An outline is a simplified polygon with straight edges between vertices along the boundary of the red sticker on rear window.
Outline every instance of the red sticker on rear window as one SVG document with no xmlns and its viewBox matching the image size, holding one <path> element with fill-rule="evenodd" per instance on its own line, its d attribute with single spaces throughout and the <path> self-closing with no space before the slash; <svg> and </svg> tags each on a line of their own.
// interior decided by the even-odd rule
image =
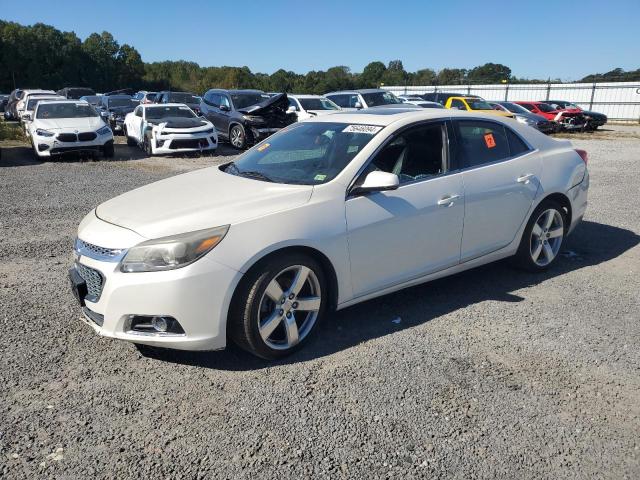
<svg viewBox="0 0 640 480">
<path fill-rule="evenodd" d="M 494 148 L 496 145 L 495 140 L 493 136 L 493 134 L 489 133 L 484 135 L 484 138 L 487 148 Z"/>
</svg>

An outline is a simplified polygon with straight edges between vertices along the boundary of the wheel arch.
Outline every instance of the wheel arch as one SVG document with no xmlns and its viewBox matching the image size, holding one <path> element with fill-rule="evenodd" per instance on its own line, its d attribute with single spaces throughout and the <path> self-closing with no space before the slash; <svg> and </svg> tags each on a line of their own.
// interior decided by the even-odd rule
<svg viewBox="0 0 640 480">
<path fill-rule="evenodd" d="M 332 310 L 336 308 L 338 300 L 339 286 L 336 272 L 332 263 L 328 257 L 318 249 L 312 247 L 299 245 L 287 246 L 268 252 L 263 256 L 255 260 L 253 264 L 246 270 L 239 282 L 235 285 L 229 309 L 230 311 L 232 305 L 236 298 L 236 294 L 240 288 L 244 279 L 248 277 L 250 273 L 257 269 L 271 258 L 290 253 L 300 253 L 310 257 L 317 261 L 321 266 L 325 275 L 328 284 L 329 294 L 329 309 Z"/>
<path fill-rule="evenodd" d="M 549 200 L 559 204 L 565 211 L 567 218 L 567 223 L 566 228 L 568 229 L 571 224 L 572 220 L 572 208 L 571 203 L 568 197 L 564 194 L 559 192 L 555 192 L 550 194 L 546 196 L 540 201 L 538 205 L 545 201 Z"/>
</svg>

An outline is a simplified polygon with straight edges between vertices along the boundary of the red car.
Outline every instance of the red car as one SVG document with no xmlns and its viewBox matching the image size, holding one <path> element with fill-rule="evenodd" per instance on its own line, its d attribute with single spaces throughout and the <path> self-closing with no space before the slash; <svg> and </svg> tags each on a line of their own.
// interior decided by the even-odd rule
<svg viewBox="0 0 640 480">
<path fill-rule="evenodd" d="M 557 122 L 562 130 L 575 130 L 584 129 L 587 122 L 585 117 L 579 109 L 563 110 L 559 110 L 548 104 L 543 102 L 531 101 L 516 101 L 512 103 L 518 104 L 535 114 L 543 116 L 549 120 Z"/>
</svg>

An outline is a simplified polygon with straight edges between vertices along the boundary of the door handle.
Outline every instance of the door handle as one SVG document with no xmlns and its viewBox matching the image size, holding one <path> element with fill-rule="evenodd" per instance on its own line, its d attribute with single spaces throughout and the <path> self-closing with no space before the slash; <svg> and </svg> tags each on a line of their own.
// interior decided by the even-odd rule
<svg viewBox="0 0 640 480">
<path fill-rule="evenodd" d="M 455 200 L 459 198 L 461 196 L 457 195 L 446 195 L 439 200 L 437 201 L 437 205 L 442 206 L 449 206 L 453 204 Z"/>
<path fill-rule="evenodd" d="M 527 184 L 534 178 L 535 178 L 535 175 L 533 174 L 526 174 L 517 178 L 517 180 L 516 180 L 518 183 Z"/>
</svg>

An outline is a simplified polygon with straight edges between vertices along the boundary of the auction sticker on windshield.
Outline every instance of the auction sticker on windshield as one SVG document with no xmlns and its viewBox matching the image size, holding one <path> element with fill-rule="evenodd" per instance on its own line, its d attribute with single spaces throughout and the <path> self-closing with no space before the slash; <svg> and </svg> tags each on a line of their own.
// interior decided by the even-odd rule
<svg viewBox="0 0 640 480">
<path fill-rule="evenodd" d="M 354 124 L 356 125 L 349 125 L 341 132 L 346 133 L 363 133 L 373 135 L 380 131 L 384 127 L 378 126 Z"/>
</svg>

